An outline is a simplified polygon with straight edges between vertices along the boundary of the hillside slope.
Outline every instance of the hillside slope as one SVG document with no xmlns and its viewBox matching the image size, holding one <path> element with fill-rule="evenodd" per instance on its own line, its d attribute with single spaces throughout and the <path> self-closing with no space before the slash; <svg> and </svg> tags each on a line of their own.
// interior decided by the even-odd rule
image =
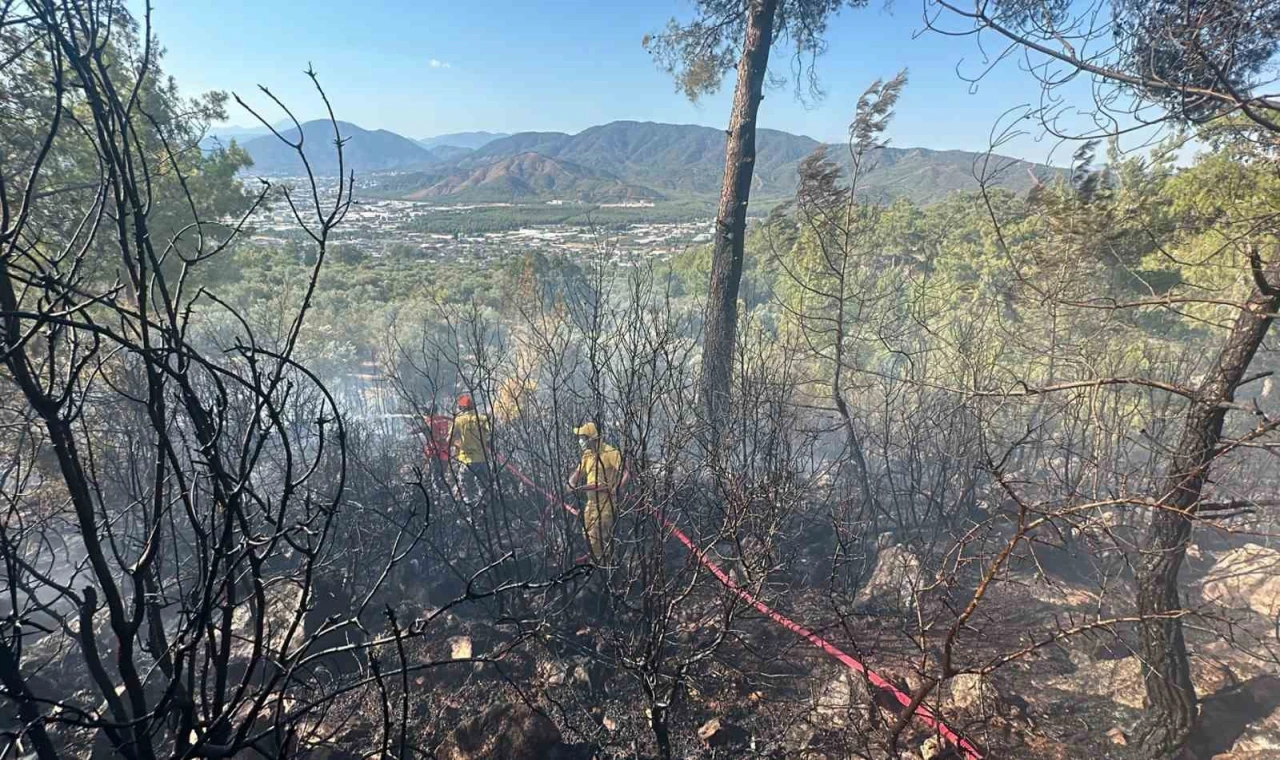
<svg viewBox="0 0 1280 760">
<path fill-rule="evenodd" d="M 725 136 L 723 131 L 707 127 L 628 121 L 620 121 L 587 129 L 575 135 L 559 133 L 521 133 L 489 143 L 470 158 L 499 157 L 532 151 L 570 161 L 583 166 L 614 173 L 627 181 L 661 190 L 697 195 L 718 193 L 723 171 Z M 756 170 L 756 188 L 767 193 L 785 193 L 794 183 L 795 167 L 803 157 L 820 145 L 810 138 L 767 129 L 758 132 L 759 153 Z"/>
<path fill-rule="evenodd" d="M 617 176 L 626 183 L 647 187 L 664 194 L 705 198 L 718 195 L 723 172 L 725 134 L 709 127 L 621 121 L 590 128 L 577 134 L 537 132 L 521 133 L 491 142 L 456 162 L 465 171 L 492 161 L 533 152 Z M 934 202 L 956 191 L 977 190 L 979 174 L 997 166 L 1002 169 L 992 177 L 995 185 L 1017 193 L 1026 192 L 1034 183 L 1033 176 L 1043 181 L 1054 176 L 1059 170 L 1010 158 L 960 151 L 890 148 L 878 152 L 874 169 L 864 177 L 863 187 L 870 197 L 890 198 L 903 197 L 922 203 Z M 758 150 L 753 189 L 757 199 L 784 199 L 794 193 L 799 161 L 822 145 L 817 140 L 765 128 L 758 133 Z M 847 147 L 835 145 L 827 147 L 832 158 L 847 163 Z"/>
<path fill-rule="evenodd" d="M 339 132 L 346 141 L 344 148 L 344 171 L 363 175 L 381 172 L 419 169 L 440 163 L 439 159 L 429 150 L 402 136 L 385 130 L 367 130 L 347 122 L 338 122 Z M 296 152 L 273 135 L 268 135 L 245 140 L 243 146 L 253 160 L 252 174 L 298 176 L 303 172 L 303 164 Z M 338 170 L 333 124 L 326 120 L 316 120 L 301 124 L 305 151 L 312 170 L 319 176 L 335 176 Z M 290 140 L 297 140 L 298 129 L 290 129 L 281 133 Z"/>
<path fill-rule="evenodd" d="M 482 147 L 492 141 L 508 137 L 509 133 L 495 133 L 482 131 L 452 133 L 419 139 L 417 142 L 427 148 L 433 150 L 439 147 L 463 148 L 469 150 L 474 150 Z"/>
<path fill-rule="evenodd" d="M 407 189 L 403 197 L 415 200 L 447 198 L 451 201 L 488 202 L 515 202 L 551 198 L 592 202 L 612 202 L 661 199 L 662 195 L 648 188 L 627 183 L 612 174 L 530 152 L 464 167 L 455 167 L 396 177 L 395 181 Z"/>
<path fill-rule="evenodd" d="M 667 198 L 707 200 L 717 198 L 723 173 L 725 134 L 720 130 L 699 126 L 620 121 L 589 128 L 573 135 L 557 132 L 525 132 L 502 137 L 489 133 L 463 133 L 431 139 L 475 143 L 476 149 L 440 142 L 433 151 L 390 131 L 365 129 L 340 121 L 339 129 L 346 139 L 346 169 L 364 177 L 380 174 L 376 193 L 383 196 L 464 201 L 575 200 L 598 202 Z M 985 172 L 996 186 L 1021 194 L 1040 181 L 1060 175 L 1061 170 L 1014 159 L 963 151 L 889 147 L 877 152 L 873 168 L 861 181 L 867 197 L 879 199 L 906 198 L 918 203 L 931 203 L 957 191 L 973 191 L 979 187 L 977 177 Z M 753 199 L 770 202 L 790 197 L 795 191 L 798 163 L 823 144 L 807 137 L 766 129 L 758 132 L 758 152 L 753 182 Z M 243 145 L 255 162 L 251 174 L 298 175 L 303 170 L 296 153 L 273 136 L 250 138 Z M 337 172 L 331 124 L 322 120 L 302 125 L 308 156 L 317 175 L 331 176 Z M 846 146 L 832 144 L 827 150 L 836 161 L 848 162 Z"/>
<path fill-rule="evenodd" d="M 1003 156 L 955 150 L 939 151 L 917 148 L 899 148 L 887 147 L 878 152 L 860 185 L 868 196 L 884 200 L 903 198 L 922 204 L 938 201 L 955 192 L 974 192 L 980 188 L 979 177 L 985 177 L 988 185 L 1024 195 L 1036 182 L 1049 182 L 1063 173 L 1061 169 Z M 830 146 L 828 150 L 832 157 L 848 163 L 846 146 Z"/>
</svg>

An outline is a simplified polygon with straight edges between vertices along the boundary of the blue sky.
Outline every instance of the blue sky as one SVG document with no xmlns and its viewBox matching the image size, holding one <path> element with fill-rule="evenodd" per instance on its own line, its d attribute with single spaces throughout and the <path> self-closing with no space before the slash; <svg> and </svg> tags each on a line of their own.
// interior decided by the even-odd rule
<svg viewBox="0 0 1280 760">
<path fill-rule="evenodd" d="M 733 75 L 720 93 L 691 105 L 641 47 L 643 34 L 659 30 L 671 16 L 687 17 L 693 9 L 689 0 L 392 0 L 352 3 L 348 0 L 154 0 L 153 27 L 167 51 L 164 66 L 188 93 L 212 89 L 232 90 L 266 106 L 255 85 L 266 84 L 305 119 L 321 116 L 319 102 L 302 72 L 309 61 L 316 68 L 340 118 L 368 128 L 385 128 L 414 138 L 464 130 L 514 131 L 539 130 L 575 132 L 592 125 L 622 119 L 725 126 Z M 995 124 L 1008 109 L 1039 100 L 1039 87 L 1014 59 L 1002 62 L 974 90 L 957 75 L 957 68 L 973 74 L 982 68 L 982 53 L 974 37 L 953 38 L 922 31 L 920 0 L 900 0 L 888 9 L 874 0 L 866 9 L 846 9 L 830 23 L 828 52 L 817 62 L 826 97 L 815 103 L 798 102 L 789 86 L 766 93 L 760 125 L 829 140 L 842 140 L 857 97 L 871 81 L 908 67 L 911 80 L 901 100 L 890 134 L 893 146 L 986 150 Z M 1001 153 L 1038 160 L 1067 161 L 1072 149 L 1029 135 L 1002 146 Z M 787 75 L 791 61 L 784 52 L 773 59 L 772 73 Z M 248 125 L 253 119 L 232 103 L 230 123 Z"/>
</svg>

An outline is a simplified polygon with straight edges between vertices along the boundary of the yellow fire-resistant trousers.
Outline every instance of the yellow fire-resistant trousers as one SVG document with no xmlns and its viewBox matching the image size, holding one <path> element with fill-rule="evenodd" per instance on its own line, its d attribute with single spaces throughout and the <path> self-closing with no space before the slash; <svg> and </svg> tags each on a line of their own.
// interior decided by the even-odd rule
<svg viewBox="0 0 1280 760">
<path fill-rule="evenodd" d="M 584 529 L 593 561 L 600 567 L 609 567 L 612 560 L 614 523 L 615 519 L 613 496 L 608 492 L 590 492 L 582 514 Z"/>
</svg>

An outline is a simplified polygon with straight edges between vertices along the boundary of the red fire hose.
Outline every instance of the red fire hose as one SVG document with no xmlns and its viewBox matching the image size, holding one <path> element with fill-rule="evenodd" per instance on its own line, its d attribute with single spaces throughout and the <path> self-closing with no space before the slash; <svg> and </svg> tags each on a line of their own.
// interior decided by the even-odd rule
<svg viewBox="0 0 1280 760">
<path fill-rule="evenodd" d="M 666 518 L 658 516 L 664 527 L 725 587 L 745 602 L 775 622 L 811 644 L 849 669 L 865 676 L 871 684 L 893 696 L 904 707 L 911 707 L 912 698 L 857 659 L 843 651 L 827 640 L 768 606 L 739 585 L 685 534 Z M 967 760 L 983 760 L 983 755 L 977 747 L 952 729 L 928 707 L 920 703 L 914 710 L 914 716 L 961 752 Z M 538 492 L 552 505 L 558 505 L 573 515 L 579 514 L 579 510 L 549 491 L 540 487 L 507 460 L 502 460 L 502 466 L 518 480 Z"/>
</svg>

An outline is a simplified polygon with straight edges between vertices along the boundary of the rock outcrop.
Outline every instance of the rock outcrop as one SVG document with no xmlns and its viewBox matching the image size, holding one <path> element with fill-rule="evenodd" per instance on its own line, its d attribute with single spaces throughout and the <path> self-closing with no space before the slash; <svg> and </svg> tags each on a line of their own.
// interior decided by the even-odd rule
<svg viewBox="0 0 1280 760">
<path fill-rule="evenodd" d="M 915 607 L 915 597 L 921 586 L 922 561 L 903 546 L 892 544 L 892 534 L 885 533 L 880 536 L 875 565 L 869 578 L 855 596 L 854 604 L 859 607 L 884 606 L 899 612 L 910 613 Z"/>
<path fill-rule="evenodd" d="M 1272 619 L 1280 615 L 1280 551 L 1255 544 L 1247 544 L 1241 547 L 1223 552 L 1204 578 L 1202 594 L 1205 601 L 1219 604 L 1234 609 L 1250 609 L 1265 618 Z"/>
<path fill-rule="evenodd" d="M 1004 701 L 993 682 L 988 678 L 976 673 L 964 673 L 954 677 L 946 684 L 944 708 L 977 715 L 990 715 L 1002 712 Z"/>
<path fill-rule="evenodd" d="M 863 676 L 842 668 L 838 672 L 820 682 L 813 694 L 812 711 L 816 722 L 834 728 L 866 725 L 875 707 L 874 697 Z"/>
<path fill-rule="evenodd" d="M 438 750 L 436 756 L 444 760 L 550 760 L 559 754 L 561 735 L 554 723 L 544 715 L 523 704 L 504 703 L 491 707 L 483 713 L 460 724 Z"/>
</svg>

